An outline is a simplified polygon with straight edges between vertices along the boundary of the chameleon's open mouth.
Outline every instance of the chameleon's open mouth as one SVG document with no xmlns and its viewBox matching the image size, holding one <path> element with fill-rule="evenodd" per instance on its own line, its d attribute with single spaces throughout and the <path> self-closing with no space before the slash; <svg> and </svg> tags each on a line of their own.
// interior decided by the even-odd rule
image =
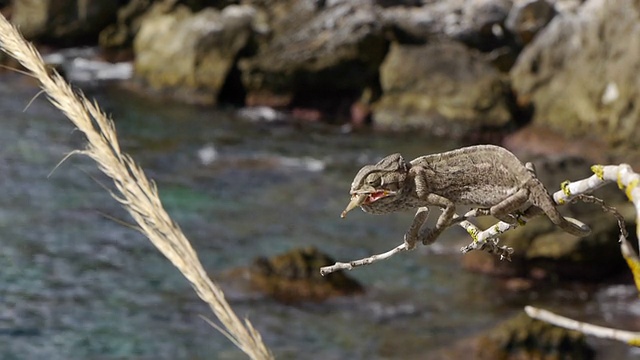
<svg viewBox="0 0 640 360">
<path fill-rule="evenodd" d="M 348 212 L 359 206 L 370 204 L 382 198 L 395 194 L 396 193 L 391 191 L 385 190 L 381 190 L 379 191 L 370 192 L 364 193 L 356 193 L 352 194 L 351 199 L 349 203 L 345 209 L 341 214 L 341 218 L 344 218 Z"/>
</svg>

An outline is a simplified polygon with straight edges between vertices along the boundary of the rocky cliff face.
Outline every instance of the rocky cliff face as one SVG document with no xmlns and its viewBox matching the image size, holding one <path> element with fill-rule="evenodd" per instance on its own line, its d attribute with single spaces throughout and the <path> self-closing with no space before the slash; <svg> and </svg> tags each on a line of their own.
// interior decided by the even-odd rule
<svg viewBox="0 0 640 360">
<path fill-rule="evenodd" d="M 534 122 L 554 129 L 572 137 L 583 136 L 606 139 L 612 144 L 628 143 L 636 146 L 640 143 L 638 123 L 640 114 L 638 103 L 640 84 L 640 5 L 637 1 L 625 0 L 613 2 L 604 0 L 588 0 L 573 13 L 569 12 L 556 17 L 550 23 L 521 54 L 510 75 L 512 85 L 521 103 L 529 103 L 535 107 Z"/>
<path fill-rule="evenodd" d="M 639 108 L 636 104 L 638 88 L 640 8 L 636 1 L 576 0 L 455 0 L 451 1 L 313 0 L 247 0 L 243 1 L 141 0 L 115 2 L 16 0 L 4 10 L 29 38 L 42 43 L 67 44 L 93 41 L 110 50 L 131 47 L 138 81 L 158 93 L 191 102 L 213 104 L 223 101 L 252 106 L 271 106 L 314 119 L 343 117 L 362 123 L 370 119 L 381 129 L 420 130 L 432 135 L 460 137 L 488 129 L 513 129 L 528 121 L 571 137 L 591 137 L 613 145 L 637 146 Z"/>
</svg>

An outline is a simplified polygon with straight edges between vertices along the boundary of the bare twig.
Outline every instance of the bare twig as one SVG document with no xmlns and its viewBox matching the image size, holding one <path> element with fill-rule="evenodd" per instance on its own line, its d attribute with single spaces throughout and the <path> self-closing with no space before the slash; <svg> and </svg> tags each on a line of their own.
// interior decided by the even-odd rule
<svg viewBox="0 0 640 360">
<path fill-rule="evenodd" d="M 378 254 L 364 258 L 359 260 L 355 260 L 347 263 L 340 262 L 336 262 L 334 265 L 322 267 L 320 270 L 321 276 L 340 270 L 351 270 L 355 267 L 366 265 L 368 265 L 374 262 L 387 259 L 396 254 L 400 252 L 407 251 L 408 249 L 407 245 L 404 243 L 395 248 L 384 253 Z"/>
<path fill-rule="evenodd" d="M 481 242 L 475 241 L 470 245 L 462 249 L 463 253 L 473 250 L 480 249 L 498 255 L 501 259 L 510 260 L 513 249 L 507 246 L 500 246 L 495 238 L 500 234 L 514 226 L 507 223 L 501 222 L 494 226 L 493 232 L 488 234 L 492 236 L 485 235 Z M 356 267 L 367 265 L 390 258 L 398 253 L 409 250 L 405 242 L 395 248 L 383 253 L 348 262 L 337 262 L 330 266 L 321 267 L 320 272 L 323 276 L 330 273 L 340 270 L 351 270 Z M 486 233 L 480 231 L 477 227 L 466 219 L 477 214 L 470 212 L 464 216 L 454 215 L 453 224 L 457 224 L 463 227 L 474 239 L 478 238 L 479 234 Z"/>
</svg>

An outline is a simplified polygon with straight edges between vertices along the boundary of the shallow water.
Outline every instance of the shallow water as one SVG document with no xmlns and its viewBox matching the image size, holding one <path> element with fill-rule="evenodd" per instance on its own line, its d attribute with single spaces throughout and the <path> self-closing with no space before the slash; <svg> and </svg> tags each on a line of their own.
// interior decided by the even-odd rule
<svg viewBox="0 0 640 360">
<path fill-rule="evenodd" d="M 367 294 L 352 299 L 337 299 L 321 304 L 285 305 L 235 289 L 221 274 L 234 267 L 248 265 L 256 256 L 271 256 L 294 248 L 312 245 L 340 260 L 354 259 L 390 249 L 400 243 L 413 214 L 407 213 L 376 217 L 354 210 L 344 221 L 338 217 L 347 202 L 350 182 L 358 167 L 393 152 L 401 152 L 408 158 L 457 146 L 419 136 L 413 137 L 370 134 L 342 134 L 338 128 L 315 124 L 298 125 L 255 123 L 239 118 L 231 111 L 194 107 L 144 99 L 118 89 L 106 87 L 86 89 L 116 121 L 122 145 L 157 183 L 166 208 L 189 237 L 211 277 L 220 279 L 237 314 L 250 319 L 279 359 L 424 359 L 428 353 L 473 335 L 522 309 L 525 304 L 539 304 L 586 320 L 633 329 L 640 310 L 630 286 L 574 287 L 565 290 L 505 293 L 498 280 L 460 270 L 458 248 L 469 240 L 461 230 L 448 230 L 434 247 L 401 254 L 392 259 L 349 272 L 367 287 Z M 64 155 L 85 143 L 68 121 L 41 96 L 22 112 L 38 89 L 26 79 L 3 73 L 0 77 L 0 242 L 0 359 L 83 359 L 87 358 L 200 359 L 245 359 L 229 341 L 204 322 L 199 315 L 213 317 L 182 276 L 140 234 L 105 217 L 129 218 L 96 182 L 109 183 L 88 159 L 75 155 L 47 177 Z M 611 342 L 593 341 L 604 357 L 630 358 L 638 354 Z"/>
</svg>

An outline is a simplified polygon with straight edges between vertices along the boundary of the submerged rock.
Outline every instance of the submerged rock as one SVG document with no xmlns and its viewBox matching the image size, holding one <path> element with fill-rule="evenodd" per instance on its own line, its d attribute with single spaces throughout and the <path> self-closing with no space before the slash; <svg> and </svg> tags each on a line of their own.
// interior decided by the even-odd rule
<svg viewBox="0 0 640 360">
<path fill-rule="evenodd" d="M 537 359 L 544 360 L 567 359 L 593 359 L 595 355 L 594 351 L 586 342 L 585 336 L 581 332 L 567 330 L 532 318 L 522 313 L 500 324 L 477 338 L 475 348 L 475 359 Z"/>
<path fill-rule="evenodd" d="M 364 291 L 362 285 L 342 272 L 336 272 L 321 277 L 319 270 L 322 266 L 332 265 L 335 261 L 327 255 L 312 247 L 310 248 L 298 249 L 270 258 L 261 257 L 256 259 L 250 267 L 236 271 L 242 274 L 249 282 L 252 288 L 284 302 L 317 301 L 322 301 L 332 297 L 360 294 Z"/>
<path fill-rule="evenodd" d="M 478 54 L 459 43 L 451 42 L 443 42 L 417 46 L 393 44 L 390 51 L 381 67 L 380 75 L 383 94 L 380 100 L 374 105 L 373 119 L 375 124 L 384 128 L 400 129 L 415 128 L 425 129 L 437 135 L 446 135 L 460 136 L 483 127 L 500 127 L 509 122 L 511 116 L 507 104 L 507 87 L 502 78 L 501 74 Z"/>
<path fill-rule="evenodd" d="M 582 333 L 568 330 L 531 318 L 522 312 L 491 328 L 483 330 L 480 334 L 461 340 L 440 350 L 428 354 L 427 358 L 435 360 L 456 359 L 491 360 L 517 360 L 532 359 L 543 360 L 576 359 L 588 360 L 595 358 L 595 351 L 590 347 Z"/>
</svg>

